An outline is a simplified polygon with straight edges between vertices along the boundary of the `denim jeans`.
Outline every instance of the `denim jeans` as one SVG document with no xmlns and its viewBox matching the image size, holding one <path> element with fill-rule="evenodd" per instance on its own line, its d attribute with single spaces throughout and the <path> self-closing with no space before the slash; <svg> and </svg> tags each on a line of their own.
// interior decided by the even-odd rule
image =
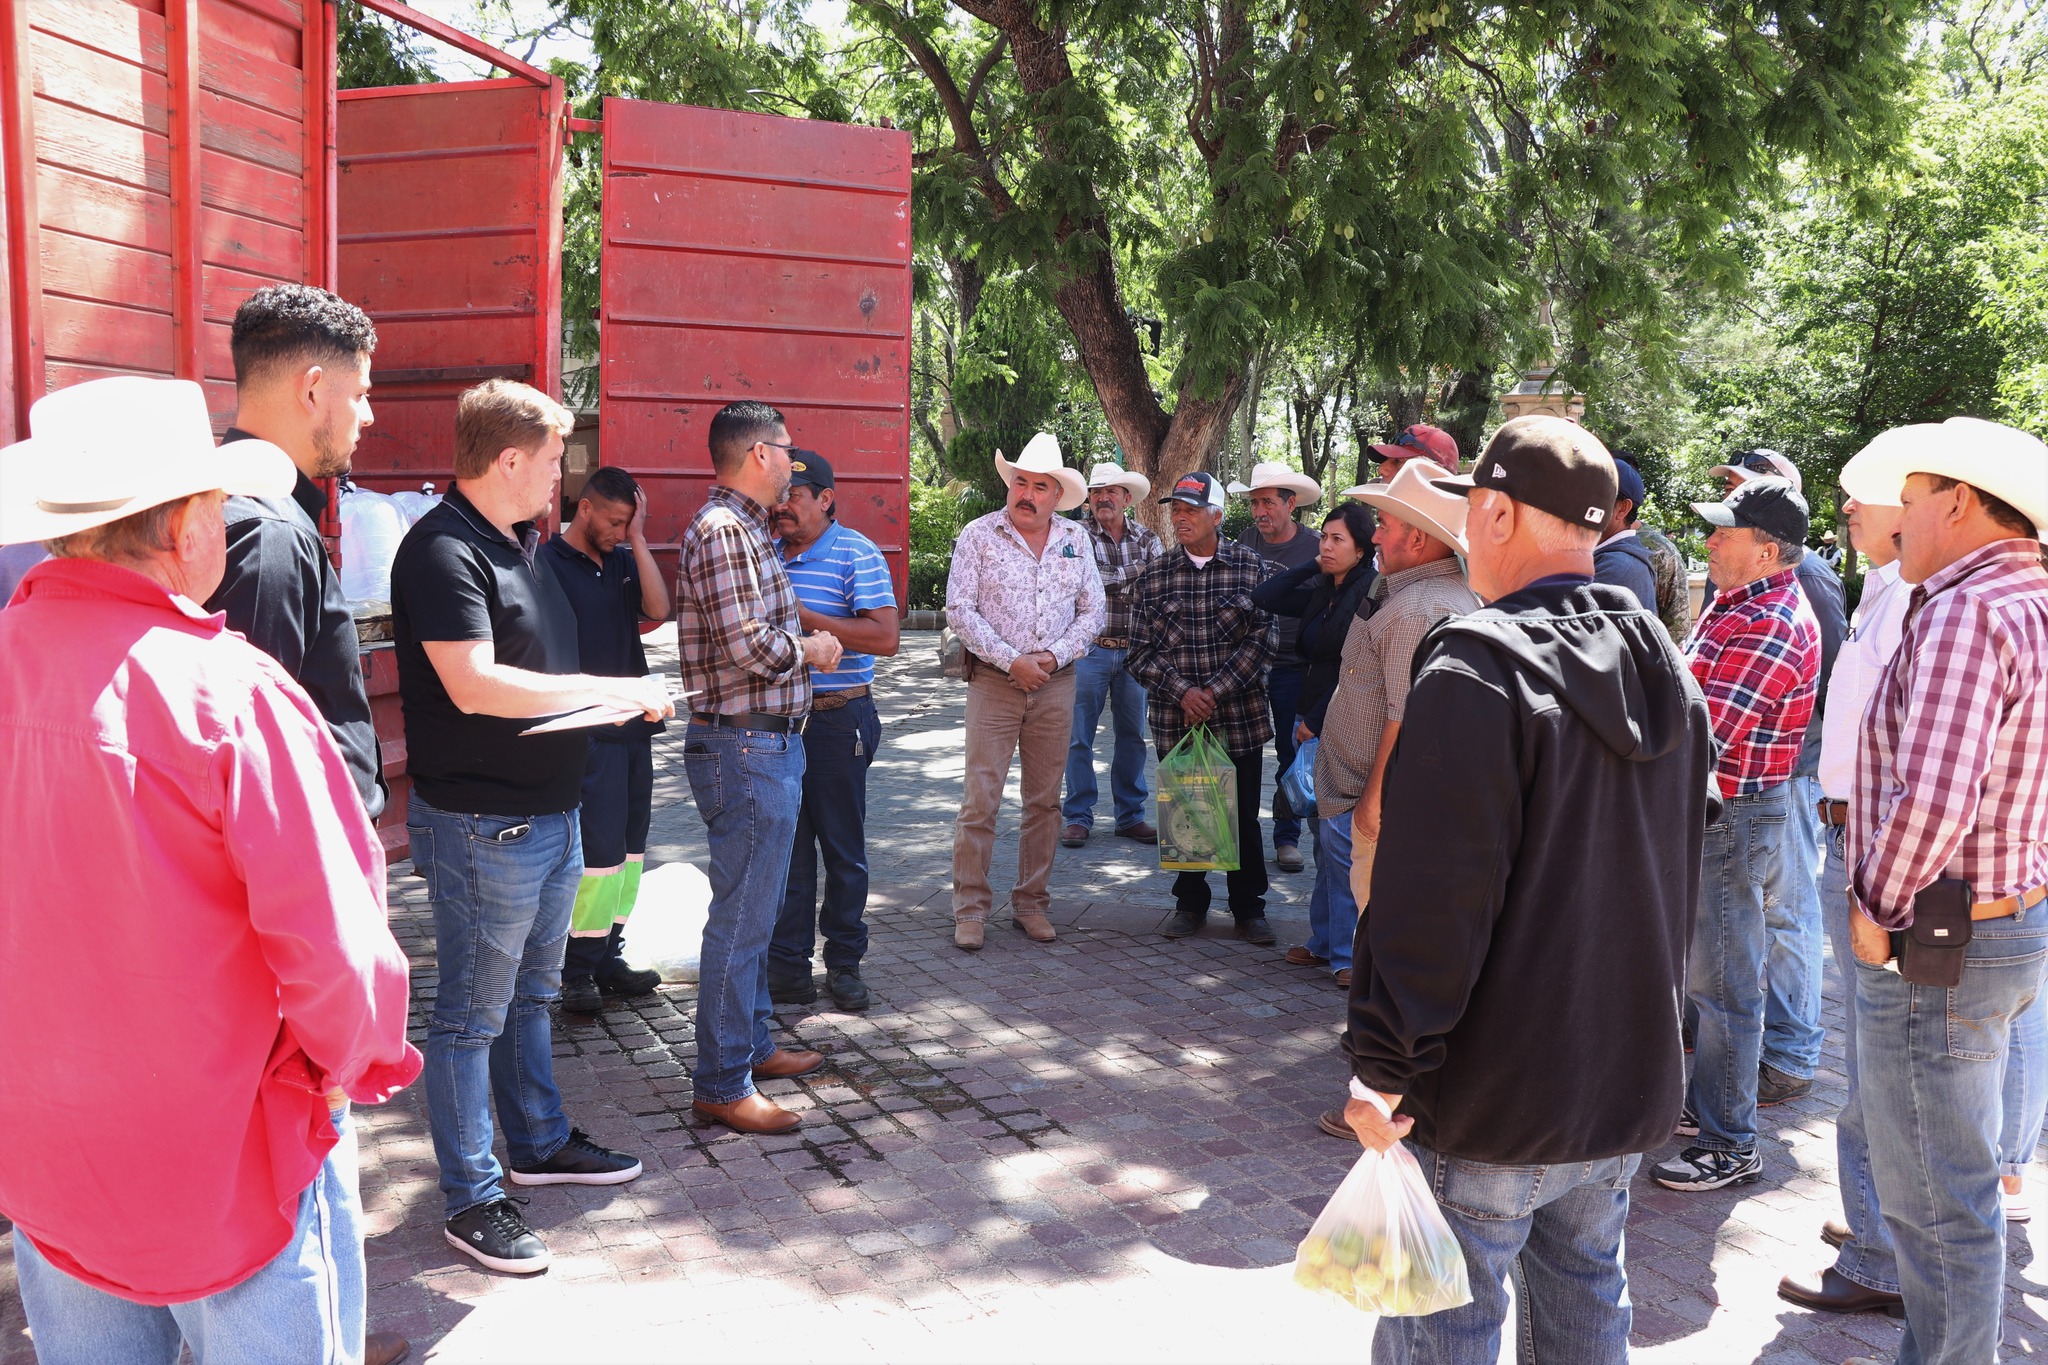
<svg viewBox="0 0 2048 1365">
<path fill-rule="evenodd" d="M 1470 1304 L 1423 1317 L 1381 1317 L 1374 1330 L 1374 1365 L 1495 1365 L 1508 1309 L 1508 1282 L 1512 1278 L 1517 1308 L 1517 1357 L 1525 1364 L 1610 1365 L 1627 1361 L 1632 1314 L 1622 1259 L 1630 1184 L 1641 1158 L 1635 1155 L 1565 1165 L 1499 1166 L 1445 1157 L 1412 1141 L 1407 1143 L 1429 1181 L 1445 1218 L 1463 1250 L 1473 1297 Z"/>
<path fill-rule="evenodd" d="M 1111 708 L 1114 743 L 1110 782 L 1117 830 L 1126 829 L 1145 821 L 1148 793 L 1146 781 L 1146 694 L 1142 685 L 1123 668 L 1127 650 L 1096 647 L 1075 662 L 1076 688 L 1071 737 L 1064 774 L 1065 796 L 1061 810 L 1063 823 L 1092 828 L 1098 791 L 1093 748 L 1105 700 Z"/>
<path fill-rule="evenodd" d="M 815 712 L 803 738 L 805 765 L 801 782 L 801 801 L 782 901 L 769 952 L 769 974 L 783 980 L 809 979 L 816 940 L 821 929 L 825 940 L 823 959 L 827 968 L 858 968 L 868 945 L 864 916 L 869 884 L 865 838 L 867 775 L 882 736 L 878 713 L 871 697 L 859 697 L 836 709 Z M 818 898 L 820 856 L 825 870 L 823 903 Z"/>
<path fill-rule="evenodd" d="M 569 1127 L 553 1075 L 550 1006 L 559 996 L 566 943 L 583 864 L 578 811 L 519 817 L 442 812 L 413 793 L 406 818 L 415 868 L 429 883 L 440 975 L 424 1053 L 428 1118 L 448 1218 L 501 1197 L 503 1171 L 493 1151 L 492 1101 L 515 1165 L 543 1163 L 569 1140 Z"/>
<path fill-rule="evenodd" d="M 1312 954 L 1327 959 L 1332 972 L 1350 969 L 1358 912 L 1351 885 L 1352 849 L 1352 818 L 1349 810 L 1336 817 L 1316 820 L 1316 877 L 1309 910 L 1310 930 L 1306 946 Z"/>
<path fill-rule="evenodd" d="M 276 1257 L 238 1284 L 199 1299 L 165 1306 L 139 1304 L 83 1283 L 50 1264 L 17 1227 L 13 1254 L 20 1293 L 40 1365 L 174 1365 L 184 1342 L 197 1365 L 263 1365 L 283 1361 L 323 1365 L 352 1365 L 364 1358 L 366 1278 L 358 1185 L 357 1140 L 346 1107 L 331 1116 L 339 1139 L 300 1198 L 297 1220 L 289 1241 Z"/>
<path fill-rule="evenodd" d="M 1275 732 L 1273 744 L 1276 757 L 1275 778 L 1272 801 L 1274 847 L 1299 846 L 1303 817 L 1291 809 L 1280 789 L 1277 777 L 1291 765 L 1297 749 L 1294 727 L 1303 679 L 1303 669 L 1297 665 L 1272 667 L 1267 682 L 1267 691 Z M 1250 798 L 1255 810 L 1258 788 L 1255 783 Z"/>
<path fill-rule="evenodd" d="M 1843 1108 L 1837 1120 L 1838 1184 L 1846 1223 L 1853 1237 L 1839 1249 L 1836 1270 L 1847 1278 L 1866 1287 L 1892 1293 L 1899 1293 L 1898 1272 L 1890 1231 L 1879 1207 L 1867 1140 L 1857 1040 L 1857 974 L 1849 937 L 1848 872 L 1845 861 L 1846 827 L 1825 828 L 1827 856 L 1820 885 L 1822 914 L 1830 947 L 1843 988 L 1845 1069 L 1848 1085 Z"/>
<path fill-rule="evenodd" d="M 1952 989 L 1915 986 L 1887 968 L 1855 963 L 1856 1019 L 1860 1085 L 1874 1182 L 1895 1248 L 1907 1322 L 1898 1365 L 1982 1365 L 1997 1358 L 2006 1275 L 2006 1233 L 1998 1181 L 2007 1044 L 2013 1022 L 2039 997 L 2048 960 L 2048 911 L 2038 907 L 2028 914 L 1975 922 L 1960 985 Z"/>
<path fill-rule="evenodd" d="M 1765 913 L 1769 935 L 1762 1061 L 1780 1072 L 1803 1079 L 1812 1079 L 1818 1067 L 1825 1031 L 1821 1022 L 1824 933 L 1818 887 L 1824 856 L 1818 807 L 1822 795 L 1817 776 L 1795 774 L 1788 782 L 1788 862 L 1784 898 L 1766 902 Z"/>
<path fill-rule="evenodd" d="M 711 898 L 702 946 L 696 1027 L 697 1063 L 693 1078 L 695 1098 L 710 1103 L 733 1103 L 754 1093 L 751 1068 L 776 1050 L 768 1029 L 772 1011 L 767 985 L 768 952 L 786 887 L 789 860 L 803 797 L 806 748 L 801 735 L 689 724 L 684 747 L 685 766 L 695 802 L 707 829 Z"/>
<path fill-rule="evenodd" d="M 2003 1086 L 2003 1122 L 1999 1145 L 2001 1175 L 2021 1177 L 2032 1162 L 2043 1130 L 2044 1110 L 2048 1110 L 2048 989 L 2043 989 L 2012 1022 Z"/>
<path fill-rule="evenodd" d="M 1804 868 L 1789 852 L 1794 829 L 1789 817 L 1790 783 L 1779 783 L 1760 792 L 1727 799 L 1722 820 L 1706 830 L 1701 867 L 1700 905 L 1688 968 L 1688 995 L 1698 1014 L 1694 1065 L 1688 1099 L 1701 1123 L 1696 1145 L 1713 1150 L 1746 1150 L 1757 1140 L 1757 1086 L 1762 1044 L 1768 907 L 1791 896 L 1790 883 Z"/>
</svg>

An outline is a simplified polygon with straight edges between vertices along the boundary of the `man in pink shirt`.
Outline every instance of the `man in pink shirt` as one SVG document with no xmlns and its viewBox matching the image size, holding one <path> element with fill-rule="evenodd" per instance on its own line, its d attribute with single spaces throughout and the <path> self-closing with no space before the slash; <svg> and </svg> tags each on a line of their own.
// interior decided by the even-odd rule
<svg viewBox="0 0 2048 1365">
<path fill-rule="evenodd" d="M 0 1212 L 13 1221 L 15 1264 L 36 1353 L 42 1362 L 175 1362 L 183 1342 L 198 1360 L 361 1361 L 365 1281 L 350 1101 L 380 1103 L 419 1075 L 421 1057 L 405 1040 L 409 968 L 385 924 L 383 856 L 344 759 L 313 703 L 278 665 L 201 608 L 225 570 L 224 496 L 285 496 L 295 476 L 283 451 L 254 440 L 217 451 L 199 385 L 126 376 L 79 385 L 41 399 L 30 412 L 31 439 L 0 453 L 0 543 L 44 542 L 53 556 L 29 572 L 0 624 L 0 762 L 19 796 L 0 811 Z M 103 989 L 89 1011 L 50 964 L 73 953 L 87 915 Z"/>
</svg>

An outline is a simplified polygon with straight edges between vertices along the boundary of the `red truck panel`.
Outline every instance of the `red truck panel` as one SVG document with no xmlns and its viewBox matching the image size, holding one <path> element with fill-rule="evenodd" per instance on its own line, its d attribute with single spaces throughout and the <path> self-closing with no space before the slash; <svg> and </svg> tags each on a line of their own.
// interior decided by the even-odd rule
<svg viewBox="0 0 2048 1365">
<path fill-rule="evenodd" d="M 841 519 L 873 538 L 888 557 L 900 600 L 907 590 L 907 503 L 911 291 L 910 140 L 904 132 L 610 98 L 604 108 L 600 459 L 631 472 L 649 488 L 649 538 L 671 566 L 675 544 L 711 483 L 705 430 L 719 406 L 744 397 L 770 402 L 786 414 L 795 443 L 818 449 L 834 465 Z"/>
<path fill-rule="evenodd" d="M 561 163 L 566 101 L 562 85 L 503 80 L 341 92 L 337 132 L 340 292 L 373 316 L 379 333 L 371 399 L 376 423 L 364 433 L 355 458 L 355 475 L 364 485 L 394 491 L 432 481 L 444 492 L 451 480 L 455 399 L 463 389 L 489 376 L 517 378 L 551 394 L 559 394 L 560 340 Z"/>
</svg>

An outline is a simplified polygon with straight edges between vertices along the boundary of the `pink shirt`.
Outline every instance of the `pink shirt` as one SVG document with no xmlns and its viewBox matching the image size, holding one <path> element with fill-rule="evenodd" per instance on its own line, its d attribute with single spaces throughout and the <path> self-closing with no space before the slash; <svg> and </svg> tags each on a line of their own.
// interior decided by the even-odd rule
<svg viewBox="0 0 2048 1365">
<path fill-rule="evenodd" d="M 89 1284 L 144 1304 L 182 1302 L 232 1287 L 271 1260 L 289 1239 L 301 1194 L 336 1141 L 323 1092 L 338 1087 L 356 1101 L 381 1102 L 418 1076 L 422 1060 L 405 1039 L 409 967 L 385 923 L 384 858 L 344 761 L 311 702 L 277 665 L 195 604 L 134 572 L 99 562 L 53 559 L 31 569 L 0 621 L 0 767 L 8 784 L 0 821 L 0 1208 L 58 1268 Z"/>
</svg>

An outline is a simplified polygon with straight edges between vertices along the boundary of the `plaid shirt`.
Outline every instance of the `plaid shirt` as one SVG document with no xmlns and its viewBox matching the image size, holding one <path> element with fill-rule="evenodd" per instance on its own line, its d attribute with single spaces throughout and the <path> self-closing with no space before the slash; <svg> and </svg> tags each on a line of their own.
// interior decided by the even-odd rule
<svg viewBox="0 0 2048 1365">
<path fill-rule="evenodd" d="M 676 597 L 681 680 L 684 690 L 701 693 L 684 702 L 690 711 L 724 715 L 757 712 L 794 717 L 806 715 L 811 707 L 810 669 L 803 664 L 797 597 L 770 539 L 767 509 L 748 496 L 716 484 L 681 539 Z"/>
<path fill-rule="evenodd" d="M 1163 553 L 1143 570 L 1133 592 L 1131 642 L 1124 667 L 1147 689 L 1154 704 L 1148 707 L 1150 726 L 1159 754 L 1165 755 L 1189 729 L 1179 704 L 1188 689 L 1207 686 L 1216 695 L 1216 711 L 1207 724 L 1229 754 L 1239 757 L 1257 752 L 1274 736 L 1264 683 L 1278 643 L 1273 615 L 1253 606 L 1251 592 L 1268 573 L 1268 563 L 1252 549 L 1221 539 L 1215 557 L 1198 569 L 1179 545 Z"/>
<path fill-rule="evenodd" d="M 1819 627 L 1799 587 L 1795 569 L 1785 569 L 1767 577 L 1720 592 L 1694 628 L 1685 645 L 1685 657 L 1708 702 L 1719 753 L 1717 776 L 1723 797 L 1754 794 L 1790 778 L 1797 764 L 1815 703 L 1821 657 Z"/>
<path fill-rule="evenodd" d="M 1874 922 L 1890 930 L 1911 925 L 1915 894 L 1945 874 L 1969 881 L 1977 901 L 1998 899 L 2048 883 L 2048 577 L 2036 542 L 2012 538 L 1988 545 L 1935 573 L 1912 591 L 1900 643 L 1864 714 L 1846 852 L 1856 898 Z"/>
<path fill-rule="evenodd" d="M 1145 567 L 1164 551 L 1160 539 L 1151 529 L 1133 518 L 1127 518 L 1122 539 L 1114 540 L 1089 516 L 1085 524 L 1103 586 L 1106 606 L 1106 622 L 1101 633 L 1108 638 L 1128 639 L 1132 628 L 1132 601 L 1135 585 Z"/>
</svg>

